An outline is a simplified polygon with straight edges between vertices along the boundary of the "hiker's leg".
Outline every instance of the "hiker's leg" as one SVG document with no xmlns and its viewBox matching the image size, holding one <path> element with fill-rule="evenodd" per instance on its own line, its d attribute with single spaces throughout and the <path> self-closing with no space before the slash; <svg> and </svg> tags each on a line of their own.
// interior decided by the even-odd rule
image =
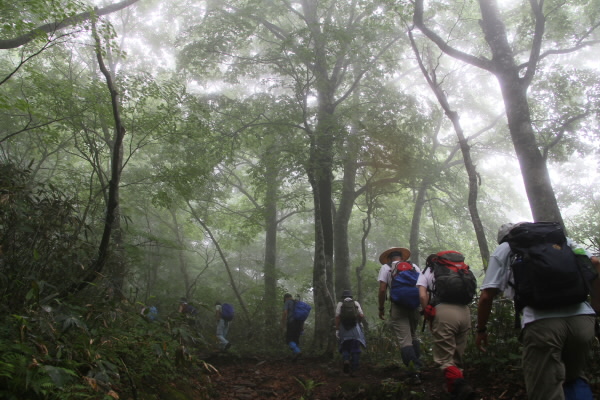
<svg viewBox="0 0 600 400">
<path fill-rule="evenodd" d="M 469 306 L 457 305 L 453 305 L 457 320 L 457 324 L 455 340 L 456 347 L 453 358 L 454 365 L 461 367 L 462 366 L 463 356 L 467 346 L 468 338 L 471 332 L 471 316 Z"/>
<path fill-rule="evenodd" d="M 224 334 L 225 330 L 225 322 L 223 319 L 219 319 L 217 326 L 217 331 L 216 336 L 220 343 L 220 348 L 222 349 L 226 346 L 228 342 L 225 338 Z"/>
<path fill-rule="evenodd" d="M 527 393 L 529 400 L 564 400 L 563 385 L 565 378 L 565 369 L 562 360 L 562 350 L 568 334 L 568 326 L 564 318 L 547 318 L 532 322 L 526 325 L 522 332 L 523 355 L 522 364 Z"/>
<path fill-rule="evenodd" d="M 355 351 L 351 353 L 351 367 L 352 371 L 356 371 L 359 369 L 360 359 L 360 351 Z"/>
<path fill-rule="evenodd" d="M 579 315 L 566 318 L 569 331 L 562 353 L 562 360 L 565 366 L 565 382 L 572 382 L 580 378 L 586 379 L 584 372 L 588 364 L 590 352 L 594 341 L 594 326 L 595 320 L 594 316 L 588 315 Z"/>
<path fill-rule="evenodd" d="M 404 307 L 392 303 L 391 310 L 391 325 L 394 332 L 396 336 L 397 342 L 400 348 L 412 346 L 411 324 L 409 316 L 412 311 Z"/>
<path fill-rule="evenodd" d="M 412 344 L 413 346 L 416 357 L 419 359 L 421 358 L 421 343 L 419 339 L 413 338 Z"/>
<path fill-rule="evenodd" d="M 301 352 L 299 345 L 300 343 L 300 335 L 302 327 L 302 322 L 296 321 L 289 321 L 287 324 L 286 341 L 288 342 L 289 346 L 296 355 Z"/>
<path fill-rule="evenodd" d="M 351 369 L 353 371 L 357 371 L 359 367 L 360 356 L 361 350 L 361 344 L 359 340 L 354 339 L 350 341 L 350 346 L 349 351 L 350 349 Z"/>
<path fill-rule="evenodd" d="M 401 357 L 404 364 L 408 366 L 412 363 L 415 369 L 421 369 L 421 362 L 413 346 L 413 339 L 416 328 L 417 321 L 415 315 L 418 314 L 414 311 L 392 303 L 391 314 L 391 324 L 401 349 Z"/>
<path fill-rule="evenodd" d="M 228 335 L 230 323 L 229 321 L 224 321 L 224 322 L 223 336 L 226 340 Z"/>
<path fill-rule="evenodd" d="M 443 304 L 436 305 L 436 315 L 432 323 L 433 351 L 433 360 L 442 370 L 455 365 L 454 360 L 457 347 L 456 338 L 456 334 L 459 330 L 460 324 L 457 320 L 458 314 L 455 306 Z"/>
<path fill-rule="evenodd" d="M 403 363 L 407 366 L 413 365 L 414 370 L 418 371 L 423 366 L 420 360 L 417 356 L 415 352 L 414 348 L 411 344 L 411 346 L 407 346 L 401 349 L 401 356 Z"/>
</svg>

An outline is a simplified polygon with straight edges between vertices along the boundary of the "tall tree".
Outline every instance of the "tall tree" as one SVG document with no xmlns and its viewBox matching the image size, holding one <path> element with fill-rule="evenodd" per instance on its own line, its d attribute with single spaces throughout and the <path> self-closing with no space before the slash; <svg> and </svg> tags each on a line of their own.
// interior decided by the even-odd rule
<svg viewBox="0 0 600 400">
<path fill-rule="evenodd" d="M 551 182 L 547 166 L 538 146 L 532 124 L 527 92 L 541 60 L 551 54 L 572 52 L 584 46 L 594 44 L 594 41 L 586 42 L 598 24 L 594 20 L 574 36 L 576 40 L 567 48 L 551 48 L 542 53 L 546 21 L 549 15 L 544 13 L 544 0 L 530 1 L 533 27 L 522 27 L 522 31 L 531 32 L 529 56 L 527 62 L 519 63 L 508 38 L 507 30 L 495 0 L 479 0 L 481 27 L 492 57 L 475 56 L 455 48 L 425 24 L 423 0 L 416 0 L 413 19 L 416 26 L 446 54 L 492 73 L 499 82 L 505 107 L 511 137 L 520 166 L 526 190 L 534 220 L 552 220 L 562 222 L 562 218 Z M 556 10 L 569 5 L 563 4 L 548 12 L 556 14 Z"/>
<path fill-rule="evenodd" d="M 334 0 L 323 1 L 308 0 L 286 1 L 278 3 L 257 0 L 249 3 L 233 1 L 210 10 L 219 16 L 220 28 L 224 24 L 232 29 L 206 35 L 206 24 L 201 27 L 214 57 L 226 57 L 233 65 L 228 76 L 239 76 L 239 71 L 247 71 L 252 64 L 263 66 L 268 62 L 270 70 L 278 74 L 285 89 L 292 90 L 303 120 L 297 122 L 306 137 L 307 157 L 302 161 L 312 189 L 315 218 L 315 252 L 313 272 L 313 281 L 316 321 L 315 347 L 319 350 L 332 350 L 334 346 L 331 330 L 335 295 L 333 266 L 334 250 L 333 182 L 336 165 L 336 145 L 342 141 L 346 131 L 340 123 L 337 108 L 349 98 L 363 77 L 381 65 L 381 58 L 401 37 L 380 12 L 375 4 Z M 199 41 L 187 46 L 182 56 L 189 56 L 200 48 Z M 196 68 L 199 59 L 197 54 L 190 66 Z M 245 37 L 255 39 L 241 44 Z M 249 27 L 248 21 L 254 21 L 255 27 Z M 235 53 L 231 45 L 240 45 Z"/>
<path fill-rule="evenodd" d="M 486 238 L 477 203 L 479 181 L 480 181 L 476 168 L 471 155 L 471 146 L 465 136 L 463 128 L 461 124 L 458 112 L 451 108 L 450 103 L 446 94 L 437 78 L 437 71 L 429 59 L 429 67 L 426 67 L 425 62 L 416 44 L 410 28 L 408 33 L 414 53 L 422 73 L 448 119 L 452 122 L 453 127 L 458 139 L 458 145 L 461 151 L 465 168 L 468 176 L 469 186 L 468 206 L 472 222 L 480 250 L 480 255 L 485 266 L 489 257 L 489 249 Z"/>
</svg>

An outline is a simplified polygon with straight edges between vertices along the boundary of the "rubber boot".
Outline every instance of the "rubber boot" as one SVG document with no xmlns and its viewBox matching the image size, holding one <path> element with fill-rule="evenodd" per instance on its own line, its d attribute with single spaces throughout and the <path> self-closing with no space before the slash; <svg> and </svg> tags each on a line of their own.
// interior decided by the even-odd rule
<svg viewBox="0 0 600 400">
<path fill-rule="evenodd" d="M 461 370 L 454 366 L 451 366 L 444 369 L 444 375 L 446 382 L 447 391 L 450 393 L 455 393 L 455 384 L 457 380 L 465 380 Z"/>
</svg>

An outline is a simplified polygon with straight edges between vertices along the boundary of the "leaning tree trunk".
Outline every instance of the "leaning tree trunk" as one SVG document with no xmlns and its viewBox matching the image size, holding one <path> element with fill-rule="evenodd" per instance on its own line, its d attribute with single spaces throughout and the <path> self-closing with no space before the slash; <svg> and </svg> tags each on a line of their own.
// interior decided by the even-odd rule
<svg viewBox="0 0 600 400">
<path fill-rule="evenodd" d="M 242 309 L 248 329 L 252 328 L 254 324 L 250 314 L 238 288 L 236 284 L 232 270 L 220 246 L 218 241 L 208 226 L 196 212 L 189 200 L 186 200 L 187 204 L 191 214 L 196 221 L 201 225 L 215 247 L 222 261 L 229 278 L 230 284 L 239 303 Z"/>
<path fill-rule="evenodd" d="M 511 137 L 520 166 L 534 221 L 556 221 L 563 224 L 562 218 L 551 182 L 546 163 L 537 145 L 531 119 L 529 105 L 527 99 L 527 90 L 534 73 L 533 66 L 528 70 L 525 77 L 521 78 L 518 74 L 520 70 L 515 61 L 512 49 L 508 42 L 506 30 L 498 11 L 496 1 L 488 0 L 479 0 L 482 17 L 482 28 L 485 34 L 485 38 L 492 51 L 493 70 L 501 88 Z M 541 36 L 543 32 L 543 16 L 539 15 L 536 21 L 536 32 Z M 539 49 L 533 49 L 532 57 L 537 57 L 536 50 L 539 55 Z"/>
<path fill-rule="evenodd" d="M 464 165 L 468 176 L 469 187 L 468 206 L 472 223 L 475 231 L 485 271 L 489 254 L 489 250 L 483 226 L 479 214 L 477 206 L 478 186 L 478 175 L 474 164 L 471 157 L 470 147 L 464 134 L 458 113 L 451 109 L 448 99 L 445 93 L 437 79 L 436 73 L 430 73 L 424 64 L 420 53 L 417 48 L 411 31 L 409 31 L 409 36 L 413 50 L 415 54 L 422 73 L 437 99 L 445 114 L 452 123 L 455 132 L 458 138 L 458 142 L 462 153 Z"/>
<path fill-rule="evenodd" d="M 535 73 L 539 57 L 545 22 L 540 5 L 536 2 L 530 2 L 535 20 L 535 32 L 527 69 L 521 78 L 520 73 L 521 68 L 517 65 L 507 37 L 507 33 L 495 0 L 479 0 L 482 18 L 481 25 L 492 54 L 492 60 L 471 55 L 450 46 L 446 41 L 425 25 L 423 18 L 423 0 L 415 0 L 415 9 L 413 19 L 416 26 L 445 53 L 460 60 L 493 73 L 500 84 L 511 137 L 520 166 L 523 180 L 532 213 L 535 221 L 545 220 L 563 223 L 561 214 L 551 182 L 547 166 L 537 145 L 532 124 L 526 93 Z"/>
</svg>

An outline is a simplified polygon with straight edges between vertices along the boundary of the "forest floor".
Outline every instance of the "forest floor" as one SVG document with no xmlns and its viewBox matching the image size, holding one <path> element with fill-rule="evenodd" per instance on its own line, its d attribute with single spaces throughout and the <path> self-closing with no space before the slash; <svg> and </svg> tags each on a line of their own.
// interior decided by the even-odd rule
<svg viewBox="0 0 600 400">
<path fill-rule="evenodd" d="M 360 370 L 357 376 L 352 377 L 342 372 L 340 361 L 334 361 L 308 357 L 303 357 L 294 362 L 291 357 L 276 359 L 241 358 L 224 354 L 207 360 L 215 369 L 208 377 L 208 383 L 211 387 L 210 398 L 232 400 L 276 399 L 280 400 L 371 399 L 424 399 L 441 400 L 450 398 L 445 390 L 442 374 L 437 368 L 430 366 L 422 370 L 422 383 L 418 385 L 409 385 L 405 370 L 397 366 L 383 366 L 362 362 Z M 476 399 L 491 400 L 526 399 L 520 371 L 504 371 L 500 374 L 487 372 L 482 369 L 467 368 L 464 372 L 467 379 L 477 392 Z"/>
</svg>

